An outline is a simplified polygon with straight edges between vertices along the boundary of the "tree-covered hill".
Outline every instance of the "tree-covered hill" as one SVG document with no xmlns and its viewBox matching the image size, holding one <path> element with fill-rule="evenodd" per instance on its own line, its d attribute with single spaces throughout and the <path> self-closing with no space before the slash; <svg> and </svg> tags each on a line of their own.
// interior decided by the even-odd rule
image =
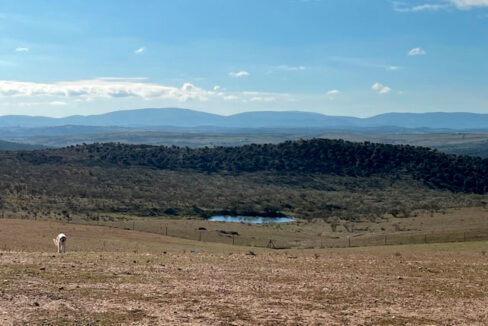
<svg viewBox="0 0 488 326">
<path fill-rule="evenodd" d="M 82 166 L 141 167 L 162 170 L 193 170 L 198 172 L 213 173 L 224 172 L 234 174 L 249 172 L 268 171 L 282 173 L 296 173 L 300 174 L 315 173 L 340 176 L 366 177 L 371 176 L 409 176 L 424 183 L 428 186 L 452 191 L 482 194 L 488 192 L 488 160 L 475 157 L 450 155 L 423 147 L 369 143 L 356 143 L 340 140 L 314 139 L 312 140 L 289 141 L 278 144 L 256 144 L 234 147 L 199 148 L 195 149 L 175 147 L 115 144 L 97 144 L 73 146 L 61 149 L 55 149 L 18 153 L 16 159 L 34 164 L 66 164 Z"/>
<path fill-rule="evenodd" d="M 487 161 L 479 158 L 443 154 L 426 148 L 350 142 L 334 140 L 315 139 L 307 141 L 291 141 L 273 145 L 249 145 L 237 147 L 189 148 L 140 145 L 104 144 L 79 145 L 59 149 L 13 152 L 0 152 L 0 216 L 42 217 L 66 219 L 75 214 L 89 220 L 112 214 L 151 216 L 190 216 L 207 217 L 217 214 L 272 216 L 283 215 L 305 219 L 350 220 L 416 216 L 417 211 L 438 211 L 450 208 L 487 205 L 486 195 L 479 195 L 487 190 Z"/>
</svg>

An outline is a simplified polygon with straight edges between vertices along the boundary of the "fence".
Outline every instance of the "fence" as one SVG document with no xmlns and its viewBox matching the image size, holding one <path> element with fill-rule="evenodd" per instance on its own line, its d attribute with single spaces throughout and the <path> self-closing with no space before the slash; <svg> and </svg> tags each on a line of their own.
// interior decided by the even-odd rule
<svg viewBox="0 0 488 326">
<path fill-rule="evenodd" d="M 384 234 L 365 234 L 349 233 L 345 236 L 330 237 L 293 238 L 292 233 L 284 238 L 276 238 L 272 235 L 245 236 L 236 232 L 218 230 L 194 229 L 183 226 L 178 226 L 163 219 L 145 219 L 113 220 L 100 218 L 96 220 L 76 219 L 69 221 L 74 224 L 96 225 L 128 230 L 153 233 L 191 240 L 222 243 L 234 245 L 277 249 L 300 248 L 339 248 L 409 244 L 455 242 L 488 240 L 488 226 L 470 230 L 442 230 L 431 232 L 400 232 Z"/>
<path fill-rule="evenodd" d="M 118 221 L 100 221 L 92 224 L 137 231 L 161 234 L 162 235 L 192 240 L 223 243 L 235 245 L 257 247 L 265 247 L 275 249 L 302 248 L 340 248 L 374 246 L 431 243 L 458 242 L 488 240 L 488 227 L 479 228 L 474 230 L 442 230 L 431 232 L 401 232 L 382 234 L 357 234 L 351 233 L 346 236 L 333 238 L 327 237 L 315 237 L 311 239 L 293 239 L 291 235 L 289 239 L 278 239 L 271 237 L 252 237 L 240 235 L 235 232 L 227 232 L 212 230 L 206 230 L 191 229 L 173 226 L 162 220 L 155 219 L 150 221 L 146 220 Z"/>
</svg>

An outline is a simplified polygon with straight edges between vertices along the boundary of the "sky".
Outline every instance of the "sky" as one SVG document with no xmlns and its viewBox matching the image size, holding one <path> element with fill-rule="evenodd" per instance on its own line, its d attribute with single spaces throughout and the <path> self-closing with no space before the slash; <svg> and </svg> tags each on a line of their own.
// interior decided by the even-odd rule
<svg viewBox="0 0 488 326">
<path fill-rule="evenodd" d="M 421 0 L 417 1 L 361 0 L 157 0 L 132 1 L 118 0 L 91 1 L 87 0 L 36 0 L 12 1 L 0 0 L 0 115 L 21 114 L 59 117 L 77 114 L 96 114 L 125 109 L 179 107 L 226 115 L 247 111 L 268 110 L 298 110 L 334 115 L 366 117 L 388 112 L 467 112 L 488 113 L 488 0 Z"/>
</svg>

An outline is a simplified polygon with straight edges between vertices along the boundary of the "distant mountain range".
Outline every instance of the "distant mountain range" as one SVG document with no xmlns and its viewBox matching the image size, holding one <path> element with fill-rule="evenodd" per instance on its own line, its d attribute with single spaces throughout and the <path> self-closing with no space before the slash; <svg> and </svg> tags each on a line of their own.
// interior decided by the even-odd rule
<svg viewBox="0 0 488 326">
<path fill-rule="evenodd" d="M 110 127 L 111 131 L 120 131 L 124 128 L 147 130 L 159 130 L 175 128 L 226 129 L 292 128 L 341 129 L 392 127 L 400 128 L 417 129 L 488 130 L 488 114 L 438 112 L 434 113 L 388 113 L 366 118 L 362 118 L 342 116 L 330 116 L 317 113 L 294 111 L 262 111 L 241 113 L 229 116 L 224 116 L 186 109 L 172 108 L 164 108 L 160 109 L 143 109 L 116 111 L 104 114 L 84 116 L 71 116 L 62 118 L 39 117 L 16 115 L 0 116 L 0 133 L 5 135 L 11 132 L 13 136 L 20 129 L 29 128 L 33 129 L 42 128 L 45 135 L 47 127 L 63 127 L 62 129 L 54 128 L 54 132 L 62 134 L 72 134 L 68 129 L 74 129 L 83 133 L 106 131 L 104 128 Z M 80 126 L 88 127 L 80 130 Z M 28 134 L 36 134 L 34 130 Z"/>
</svg>

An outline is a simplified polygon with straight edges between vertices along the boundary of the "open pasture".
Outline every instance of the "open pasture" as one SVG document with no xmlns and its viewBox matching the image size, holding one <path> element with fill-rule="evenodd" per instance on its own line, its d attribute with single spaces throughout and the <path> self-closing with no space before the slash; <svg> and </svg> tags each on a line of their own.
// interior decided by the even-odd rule
<svg viewBox="0 0 488 326">
<path fill-rule="evenodd" d="M 381 245 L 466 241 L 479 240 L 488 240 L 488 209 L 481 207 L 470 207 L 459 209 L 449 209 L 438 212 L 419 211 L 409 218 L 388 216 L 372 221 L 365 219 L 353 222 L 339 219 L 329 223 L 321 219 L 316 219 L 311 221 L 301 220 L 290 223 L 272 223 L 259 225 L 247 223 L 212 222 L 207 220 L 196 218 L 146 218 L 120 214 L 107 213 L 99 215 L 98 221 L 88 220 L 82 216 L 72 216 L 71 223 L 77 223 L 109 226 L 113 228 L 140 231 L 192 240 L 257 247 L 267 247 L 271 239 L 277 248 L 328 248 Z"/>
<path fill-rule="evenodd" d="M 488 283 L 488 242 L 475 242 L 338 249 L 288 250 L 271 250 L 192 241 L 153 234 L 102 227 L 21 220 L 2 220 L 0 238 L 10 244 L 9 250 L 0 252 L 0 324 L 5 325 L 287 325 L 487 325 Z M 68 234 L 68 251 L 65 255 L 55 254 L 51 237 L 61 230 Z"/>
</svg>

